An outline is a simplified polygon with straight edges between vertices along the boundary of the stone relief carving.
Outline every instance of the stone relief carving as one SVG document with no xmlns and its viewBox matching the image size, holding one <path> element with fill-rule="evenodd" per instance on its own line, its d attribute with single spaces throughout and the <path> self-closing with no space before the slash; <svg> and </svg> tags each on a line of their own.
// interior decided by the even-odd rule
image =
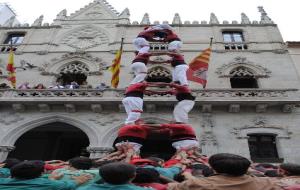
<svg viewBox="0 0 300 190">
<path fill-rule="evenodd" d="M 71 47 L 82 50 L 90 48 L 104 44 L 108 44 L 109 40 L 106 34 L 99 29 L 92 26 L 85 26 L 83 27 L 74 29 L 63 37 L 61 41 L 62 44 L 65 44 Z"/>
<path fill-rule="evenodd" d="M 149 14 L 147 13 L 145 13 L 140 24 L 143 25 L 148 25 L 152 23 L 150 23 Z"/>
<path fill-rule="evenodd" d="M 118 17 L 121 19 L 129 19 L 130 17 L 130 12 L 128 8 L 126 8 L 121 12 L 123 13 L 120 13 Z M 124 22 L 123 24 L 127 24 L 125 23 L 129 24 L 129 20 L 128 22 Z"/>
<path fill-rule="evenodd" d="M 84 15 L 92 19 L 99 19 L 103 18 L 103 14 L 100 12 L 91 12 L 87 13 Z"/>
<path fill-rule="evenodd" d="M 163 78 L 161 77 L 168 78 L 172 78 L 171 73 L 169 70 L 163 67 L 159 66 L 155 67 L 154 67 L 149 70 L 148 73 L 147 77 L 150 78 L 158 78 L 156 77 Z"/>
<path fill-rule="evenodd" d="M 114 123 L 120 123 L 120 121 L 121 121 L 119 117 L 118 117 L 113 114 L 103 114 L 99 115 L 99 114 L 91 118 L 89 118 L 89 121 L 91 121 L 102 126 L 105 126 L 110 125 Z"/>
<path fill-rule="evenodd" d="M 245 13 L 241 13 L 241 24 L 251 24 L 251 22 L 247 15 Z"/>
<path fill-rule="evenodd" d="M 20 65 L 14 68 L 18 69 L 16 70 L 20 72 L 21 71 L 36 69 L 40 69 L 41 68 L 25 60 L 20 60 Z"/>
<path fill-rule="evenodd" d="M 271 19 L 267 14 L 263 7 L 261 6 L 259 6 L 258 9 L 261 14 L 261 19 L 260 23 L 263 24 L 273 24 L 274 23 Z"/>
<path fill-rule="evenodd" d="M 182 24 L 182 22 L 179 14 L 177 13 L 175 13 L 172 23 L 173 24 Z"/>
<path fill-rule="evenodd" d="M 39 70 L 40 70 L 42 75 L 58 76 L 59 75 L 61 71 L 65 72 L 69 71 L 66 69 L 71 69 L 74 71 L 77 69 L 83 71 L 89 75 L 97 74 L 97 75 L 101 74 L 100 70 L 104 70 L 107 69 L 107 65 L 101 58 L 95 57 L 85 52 L 79 52 L 81 51 L 77 52 L 73 52 L 62 55 L 60 58 L 55 58 L 53 59 L 49 62 L 45 62 Z M 66 66 L 62 67 L 60 66 L 64 64 L 64 62 Z M 84 63 L 89 63 L 92 65 L 88 65 Z M 55 66 L 59 66 L 56 70 Z M 89 67 L 93 66 L 93 68 Z"/>
<path fill-rule="evenodd" d="M 84 64 L 79 62 L 76 62 L 72 63 L 63 67 L 60 71 L 60 73 L 88 73 L 89 71 L 89 67 L 88 69 L 87 65 Z"/>
<path fill-rule="evenodd" d="M 209 24 L 219 24 L 219 23 L 218 19 L 214 13 L 211 13 L 210 16 L 210 20 Z"/>
<path fill-rule="evenodd" d="M 168 58 L 161 56 L 154 56 L 150 57 L 150 59 L 151 61 L 160 62 L 162 63 L 167 61 L 168 59 Z"/>
<path fill-rule="evenodd" d="M 15 16 L 11 16 L 3 25 L 3 26 L 8 27 L 12 27 L 14 22 L 15 22 L 16 17 Z"/>
<path fill-rule="evenodd" d="M 230 132 L 233 134 L 238 138 L 248 138 L 248 136 L 246 135 L 253 133 L 268 133 L 277 134 L 279 138 L 290 138 L 290 135 L 293 133 L 289 131 L 288 127 L 284 126 L 275 125 L 269 124 L 269 122 L 266 117 L 262 116 L 257 116 L 253 118 L 250 125 L 244 125 L 243 127 L 237 128 L 232 128 L 234 129 Z"/>
<path fill-rule="evenodd" d="M 213 133 L 212 131 L 206 131 L 201 137 L 200 141 L 201 145 L 206 146 L 204 145 L 215 146 L 218 144 L 216 138 L 216 137 Z"/>
<path fill-rule="evenodd" d="M 0 146 L 0 152 L 3 152 L 8 153 L 15 149 L 15 147 L 13 146 Z"/>
<path fill-rule="evenodd" d="M 201 126 L 203 130 L 201 135 L 200 138 L 200 143 L 203 154 L 210 155 L 211 155 L 217 152 L 218 146 L 217 139 L 213 132 L 213 125 L 214 127 L 212 116 L 210 113 L 204 113 L 203 112 L 202 117 L 203 118 Z"/>
<path fill-rule="evenodd" d="M 268 69 L 259 65 L 255 64 L 247 59 L 246 57 L 235 57 L 234 60 L 227 64 L 224 64 L 220 67 L 216 69 L 215 74 L 216 72 L 219 76 L 220 77 L 231 77 L 237 74 L 246 76 L 249 75 L 253 76 L 257 78 L 267 78 L 271 76 L 271 71 Z"/>
<path fill-rule="evenodd" d="M 268 125 L 268 119 L 267 121 L 266 117 L 262 116 L 258 116 L 256 117 L 252 120 L 256 127 L 265 127 L 266 125 L 267 123 Z"/>
<path fill-rule="evenodd" d="M 0 116 L 0 123 L 2 123 L 6 125 L 8 125 L 24 120 L 24 118 L 20 116 L 20 115 L 13 112 L 8 112 L 4 113 L 1 113 Z"/>
<path fill-rule="evenodd" d="M 42 14 L 40 17 L 36 19 L 32 25 L 33 26 L 41 26 L 43 21 L 44 16 Z"/>
<path fill-rule="evenodd" d="M 68 10 L 64 9 L 58 13 L 56 17 L 57 20 L 62 20 L 66 19 L 67 15 L 67 11 Z"/>
<path fill-rule="evenodd" d="M 0 79 L 3 78 L 7 78 L 7 72 L 5 67 L 2 63 L 1 65 L 2 62 L 2 59 L 0 59 Z"/>
<path fill-rule="evenodd" d="M 201 126 L 204 128 L 207 127 L 212 127 L 210 128 L 214 127 L 212 119 L 212 115 L 209 113 L 205 113 L 202 115 L 203 119 Z"/>
</svg>

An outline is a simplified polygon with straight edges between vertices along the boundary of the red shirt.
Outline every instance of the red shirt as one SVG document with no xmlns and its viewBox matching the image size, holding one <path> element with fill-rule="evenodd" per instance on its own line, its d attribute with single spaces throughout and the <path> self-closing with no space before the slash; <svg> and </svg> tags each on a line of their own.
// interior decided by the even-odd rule
<svg viewBox="0 0 300 190">
<path fill-rule="evenodd" d="M 153 39 L 153 38 L 155 34 L 155 33 L 159 31 L 158 29 L 152 30 L 154 29 L 148 29 L 147 31 L 147 29 L 139 33 L 137 37 L 141 37 L 146 39 L 148 41 L 156 41 L 154 40 Z"/>
<path fill-rule="evenodd" d="M 179 37 L 178 38 L 177 34 L 170 30 L 165 31 L 168 32 L 167 39 L 166 37 L 165 41 L 171 43 L 169 42 L 176 41 L 181 41 Z"/>
<path fill-rule="evenodd" d="M 178 65 L 186 64 L 184 60 L 184 56 L 180 54 L 174 53 L 168 55 L 172 57 L 171 64 L 174 68 L 175 67 Z"/>
<path fill-rule="evenodd" d="M 118 132 L 118 137 L 129 136 L 133 136 L 141 138 L 146 138 L 147 132 L 145 128 L 141 126 L 137 125 L 125 125 L 119 129 Z"/>
<path fill-rule="evenodd" d="M 143 82 L 139 83 L 138 83 L 130 85 L 126 90 L 125 94 L 132 92 L 138 91 L 140 92 L 144 92 L 147 86 L 148 86 L 147 83 Z"/>
<path fill-rule="evenodd" d="M 133 61 L 131 62 L 133 63 L 137 62 L 141 62 L 147 64 L 149 60 L 149 57 L 152 55 L 149 53 L 144 53 L 140 54 L 137 54 Z"/>
</svg>

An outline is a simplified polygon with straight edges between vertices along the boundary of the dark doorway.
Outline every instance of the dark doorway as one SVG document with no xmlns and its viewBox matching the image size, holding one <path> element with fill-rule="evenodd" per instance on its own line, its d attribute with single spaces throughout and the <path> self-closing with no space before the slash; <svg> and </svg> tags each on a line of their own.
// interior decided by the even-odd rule
<svg viewBox="0 0 300 190">
<path fill-rule="evenodd" d="M 251 159 L 256 162 L 276 162 L 280 161 L 277 150 L 276 143 L 276 135 L 268 134 L 252 134 L 247 136 L 249 136 L 249 137 L 248 141 Z"/>
<path fill-rule="evenodd" d="M 230 78 L 231 87 L 234 88 L 258 88 L 258 84 L 256 79 L 252 77 L 239 77 L 235 76 L 235 77 Z"/>
<path fill-rule="evenodd" d="M 89 156 L 85 148 L 89 146 L 89 140 L 87 136 L 84 132 L 77 128 L 65 123 L 55 122 L 38 127 L 31 130 L 22 135 L 16 142 L 15 145 L 16 149 L 9 154 L 9 157 L 14 157 L 19 159 L 23 159 L 30 160 L 32 159 L 49 160 L 57 159 L 62 160 L 67 160 L 73 157 L 78 156 Z"/>
<path fill-rule="evenodd" d="M 77 82 L 78 85 L 82 85 L 86 82 L 87 76 L 85 74 L 81 73 L 62 73 L 61 72 L 60 77 L 57 78 L 57 82 L 60 82 L 60 84 L 65 86 L 66 85 L 70 85 L 73 81 Z"/>
<path fill-rule="evenodd" d="M 144 145 L 141 149 L 141 156 L 145 158 L 145 157 L 149 157 L 152 156 L 161 158 L 165 160 L 167 160 L 171 158 L 175 153 L 176 151 L 172 146 L 172 144 L 169 137 L 168 138 L 169 134 L 157 133 L 148 134 L 148 135 L 147 139 Z"/>
</svg>

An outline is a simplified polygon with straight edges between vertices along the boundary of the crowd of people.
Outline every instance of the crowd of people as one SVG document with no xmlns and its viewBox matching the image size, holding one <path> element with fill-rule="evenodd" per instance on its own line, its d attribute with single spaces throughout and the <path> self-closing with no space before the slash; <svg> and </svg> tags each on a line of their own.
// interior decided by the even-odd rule
<svg viewBox="0 0 300 190">
<path fill-rule="evenodd" d="M 141 190 L 145 189 L 162 190 L 269 190 L 300 190 L 300 164 L 285 163 L 277 165 L 266 163 L 257 164 L 251 163 L 248 159 L 238 155 L 223 153 L 215 154 L 208 158 L 198 153 L 194 150 L 184 155 L 180 150 L 168 161 L 155 157 L 140 158 L 132 155 L 133 151 L 123 149 L 126 153 L 120 156 L 118 151 L 95 160 L 85 157 L 76 157 L 66 161 L 54 160 L 50 161 L 32 160 L 21 161 L 13 158 L 9 158 L 0 164 L 0 190 L 76 190 Z"/>
</svg>

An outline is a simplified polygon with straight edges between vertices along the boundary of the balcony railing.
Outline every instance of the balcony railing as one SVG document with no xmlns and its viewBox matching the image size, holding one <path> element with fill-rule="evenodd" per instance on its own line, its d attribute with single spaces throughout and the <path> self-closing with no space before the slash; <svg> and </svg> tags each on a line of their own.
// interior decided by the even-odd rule
<svg viewBox="0 0 300 190">
<path fill-rule="evenodd" d="M 224 46 L 225 50 L 246 50 L 248 49 L 248 45 L 244 43 L 225 43 Z"/>
<path fill-rule="evenodd" d="M 12 48 L 10 44 L 0 44 L 0 52 L 3 53 L 8 52 L 12 49 L 14 51 L 18 50 L 17 49 L 17 46 L 15 45 L 12 46 Z"/>
<path fill-rule="evenodd" d="M 153 42 L 151 43 L 150 44 L 150 51 L 167 51 L 168 49 L 168 43 L 157 42 Z"/>
<path fill-rule="evenodd" d="M 93 89 L 43 89 L 39 90 L 33 89 L 20 90 L 8 89 L 0 89 L 0 102 L 6 101 L 23 100 L 29 100 L 36 101 L 55 98 L 56 99 L 66 99 L 70 100 L 75 99 L 82 101 L 88 100 L 89 97 L 101 101 L 101 99 L 114 100 L 120 100 L 124 95 L 124 89 L 116 89 L 118 90 L 110 89 L 101 90 Z M 278 101 L 291 100 L 295 100 L 300 101 L 300 97 L 297 92 L 297 89 L 204 89 L 206 90 L 200 89 L 195 90 L 191 90 L 198 101 L 207 100 L 256 100 L 260 101 L 261 100 L 270 101 L 274 100 Z M 145 99 L 154 100 L 158 101 L 161 99 L 165 100 L 174 98 L 174 96 L 167 94 L 163 94 L 159 95 L 145 95 Z"/>
</svg>

